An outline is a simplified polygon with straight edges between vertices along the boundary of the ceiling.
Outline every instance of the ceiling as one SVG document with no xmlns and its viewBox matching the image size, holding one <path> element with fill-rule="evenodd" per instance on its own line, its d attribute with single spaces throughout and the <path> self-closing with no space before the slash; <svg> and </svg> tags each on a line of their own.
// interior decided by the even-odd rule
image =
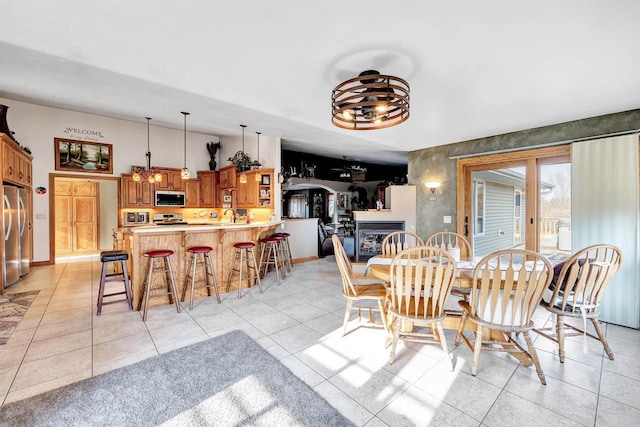
<svg viewBox="0 0 640 427">
<path fill-rule="evenodd" d="M 640 1 L 601 1 L 541 0 L 498 1 L 424 0 L 387 1 L 233 0 L 158 0 L 152 1 L 108 0 L 0 0 L 0 97 L 145 123 L 144 116 L 151 116 L 155 125 L 183 129 L 182 111 L 189 111 L 188 130 L 219 136 L 240 135 L 240 123 L 248 125 L 247 131 L 281 137 L 285 149 L 333 157 L 387 164 L 406 164 L 407 151 L 633 109 L 640 107 L 640 57 L 638 53 Z M 411 118 L 396 127 L 372 131 L 348 131 L 331 125 L 330 94 L 335 85 L 369 68 L 406 79 L 411 85 Z"/>
</svg>

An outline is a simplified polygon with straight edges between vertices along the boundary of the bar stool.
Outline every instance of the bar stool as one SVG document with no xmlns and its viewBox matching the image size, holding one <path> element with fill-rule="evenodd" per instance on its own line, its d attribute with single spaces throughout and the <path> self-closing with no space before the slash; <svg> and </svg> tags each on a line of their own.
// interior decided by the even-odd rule
<svg viewBox="0 0 640 427">
<path fill-rule="evenodd" d="M 174 280 L 173 272 L 169 258 L 174 252 L 171 250 L 153 250 L 144 253 L 144 257 L 149 258 L 149 263 L 147 269 L 146 278 L 143 285 L 143 291 L 141 299 L 139 303 L 138 310 L 142 309 L 143 313 L 143 321 L 146 321 L 149 303 L 149 301 L 152 291 L 156 291 L 163 290 L 164 286 L 159 286 L 153 287 L 153 275 L 159 273 L 165 273 L 167 290 L 160 292 L 154 293 L 153 297 L 165 295 L 168 295 L 170 304 L 175 302 L 177 313 L 181 312 L 178 296 Z M 157 259 L 162 259 L 164 263 L 164 269 L 157 270 L 154 264 Z"/>
<path fill-rule="evenodd" d="M 276 235 L 279 235 L 284 237 L 284 241 L 282 243 L 282 250 L 284 254 L 283 258 L 287 266 L 287 271 L 290 272 L 292 268 L 293 262 L 292 264 L 292 259 L 289 241 L 290 233 L 284 232 L 280 232 L 282 233 L 276 233 Z"/>
<path fill-rule="evenodd" d="M 282 277 L 284 280 L 284 272 L 282 266 L 280 249 L 279 247 L 281 239 L 276 238 L 274 235 L 260 240 L 262 247 L 260 262 L 259 274 L 262 278 L 269 271 L 269 267 L 274 266 L 276 273 L 277 284 L 279 285 Z"/>
<path fill-rule="evenodd" d="M 238 299 L 241 299 L 241 293 L 243 277 L 242 271 L 243 269 L 243 259 L 245 264 L 247 287 L 249 287 L 250 280 L 257 281 L 261 294 L 263 291 L 253 249 L 255 247 L 255 243 L 251 242 L 238 242 L 233 245 L 235 249 L 234 257 L 229 274 L 226 288 L 226 292 L 228 292 L 230 288 L 232 275 L 235 270 L 239 273 L 238 286 Z M 238 268 L 235 268 L 237 260 L 239 265 Z M 254 271 L 252 275 L 250 275 L 250 270 Z"/>
<path fill-rule="evenodd" d="M 127 302 L 130 309 L 133 309 L 131 293 L 130 280 L 127 269 L 128 252 L 122 251 L 104 251 L 100 253 L 100 258 L 102 263 L 101 276 L 97 304 L 97 315 L 100 316 L 103 305 L 119 302 Z M 115 282 L 122 281 L 124 285 L 124 291 L 104 294 L 106 282 Z M 120 262 L 122 272 L 107 273 L 109 263 Z M 125 294 L 125 298 L 106 302 L 103 301 L 104 297 L 107 297 Z"/>
<path fill-rule="evenodd" d="M 215 291 L 217 302 L 221 304 L 216 276 L 214 270 L 211 257 L 210 255 L 213 249 L 207 246 L 195 246 L 187 249 L 187 254 L 191 254 L 185 276 L 185 280 L 181 300 L 184 301 L 186 296 L 187 287 L 190 286 L 190 295 L 189 310 L 192 310 L 195 290 L 197 283 L 201 283 L 203 281 L 196 281 L 196 274 L 198 265 L 204 266 L 205 269 L 204 286 L 199 286 L 199 288 L 206 288 L 208 296 L 211 296 L 210 288 L 213 287 Z M 203 255 L 202 259 L 200 262 L 198 258 L 199 253 Z M 211 283 L 209 280 L 210 276 L 212 278 Z"/>
</svg>

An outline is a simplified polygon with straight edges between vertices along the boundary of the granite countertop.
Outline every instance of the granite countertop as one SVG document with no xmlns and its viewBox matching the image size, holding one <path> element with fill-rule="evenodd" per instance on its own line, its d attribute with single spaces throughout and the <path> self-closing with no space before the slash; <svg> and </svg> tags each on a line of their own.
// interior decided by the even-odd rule
<svg viewBox="0 0 640 427">
<path fill-rule="evenodd" d="M 164 232 L 187 231 L 214 230 L 224 230 L 244 228 L 255 228 L 279 225 L 284 223 L 284 221 L 277 221 L 273 222 L 263 221 L 252 222 L 248 224 L 244 223 L 234 223 L 215 221 L 193 221 L 186 224 L 164 225 L 152 225 L 138 226 L 118 229 L 114 229 L 114 232 L 118 232 L 115 230 L 129 230 L 119 232 L 130 232 L 136 234 L 142 234 Z"/>
</svg>

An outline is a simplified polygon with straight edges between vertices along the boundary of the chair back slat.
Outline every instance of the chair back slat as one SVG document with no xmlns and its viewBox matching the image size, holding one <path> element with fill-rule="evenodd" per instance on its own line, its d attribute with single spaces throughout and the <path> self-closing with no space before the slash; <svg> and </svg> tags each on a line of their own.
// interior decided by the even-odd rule
<svg viewBox="0 0 640 427">
<path fill-rule="evenodd" d="M 451 291 L 453 282 L 456 277 L 457 267 L 452 257 L 440 248 L 421 246 L 416 246 L 404 250 L 398 253 L 391 262 L 390 271 L 390 292 L 389 296 L 390 310 L 405 317 L 419 319 L 439 318 L 444 316 L 444 304 Z"/>
<path fill-rule="evenodd" d="M 605 290 L 619 269 L 622 261 L 622 253 L 616 246 L 607 244 L 597 244 L 582 249 L 571 256 L 565 263 L 559 275 L 550 301 L 562 310 L 575 313 L 583 310 L 588 313 L 596 313 L 599 308 L 600 300 Z"/>
<path fill-rule="evenodd" d="M 448 251 L 452 248 L 459 248 L 461 258 L 470 258 L 472 255 L 471 247 L 468 241 L 463 235 L 453 232 L 439 232 L 433 234 L 426 239 L 424 244 L 428 246 L 437 247 L 445 251 Z"/>
<path fill-rule="evenodd" d="M 338 266 L 341 276 L 343 287 L 343 293 L 347 296 L 357 297 L 358 296 L 355 285 L 357 285 L 357 281 L 354 275 L 351 263 L 338 236 L 336 235 L 332 235 L 332 240 L 336 262 Z"/>
<path fill-rule="evenodd" d="M 381 246 L 382 254 L 388 254 L 395 255 L 410 247 L 423 246 L 424 244 L 421 238 L 414 233 L 405 231 L 397 231 L 388 234 L 383 240 Z"/>
<path fill-rule="evenodd" d="M 482 259 L 475 268 L 473 279 L 474 286 L 471 293 L 471 312 L 485 322 L 505 327 L 520 327 L 528 324 L 552 277 L 552 266 L 544 257 L 532 251 L 512 249 L 494 252 Z"/>
</svg>

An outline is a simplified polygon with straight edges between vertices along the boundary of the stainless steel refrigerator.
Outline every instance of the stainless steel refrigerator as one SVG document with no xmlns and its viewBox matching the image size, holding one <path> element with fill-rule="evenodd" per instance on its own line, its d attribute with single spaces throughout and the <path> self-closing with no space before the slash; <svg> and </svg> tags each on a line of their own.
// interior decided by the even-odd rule
<svg viewBox="0 0 640 427">
<path fill-rule="evenodd" d="M 30 205 L 31 195 L 31 190 L 26 188 L 19 188 L 18 193 L 18 208 L 19 252 L 19 274 L 21 277 L 27 275 L 30 270 L 31 246 L 31 209 Z"/>
<path fill-rule="evenodd" d="M 3 285 L 7 286 L 18 281 L 20 277 L 19 231 L 19 215 L 18 188 L 11 186 L 3 186 L 3 267 L 4 276 Z"/>
</svg>

